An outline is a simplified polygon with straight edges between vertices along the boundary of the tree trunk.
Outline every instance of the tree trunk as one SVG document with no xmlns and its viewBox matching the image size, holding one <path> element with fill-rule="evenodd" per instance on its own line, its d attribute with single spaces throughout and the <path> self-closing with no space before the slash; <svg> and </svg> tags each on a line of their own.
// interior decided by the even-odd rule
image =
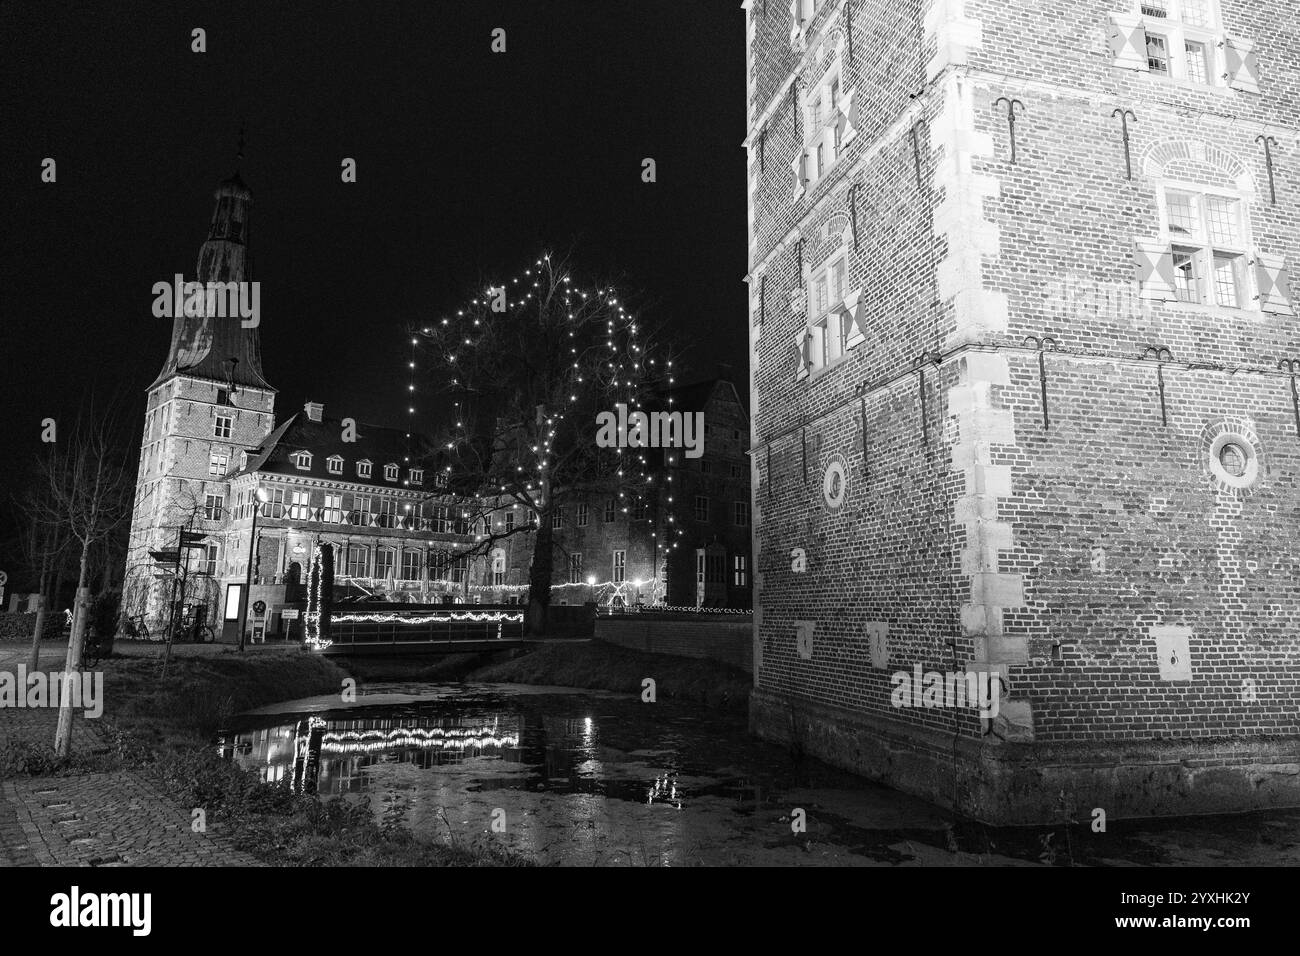
<svg viewBox="0 0 1300 956">
<path fill-rule="evenodd" d="M 533 560 L 530 575 L 529 601 L 526 628 L 527 633 L 534 636 L 544 634 L 547 626 L 552 575 L 552 545 L 553 537 L 549 512 L 538 517 L 539 526 L 535 535 Z"/>
<path fill-rule="evenodd" d="M 74 614 L 72 632 L 70 636 L 63 680 L 63 688 L 60 694 L 58 720 L 55 745 L 56 756 L 65 757 L 70 755 L 73 711 L 69 682 L 70 676 L 79 665 L 84 641 L 89 609 L 89 590 L 86 586 L 88 567 L 89 541 L 83 545 L 80 564 L 80 573 L 74 606 Z"/>
<path fill-rule="evenodd" d="M 49 600 L 47 596 L 50 581 L 49 560 L 48 556 L 43 560 L 39 591 L 36 621 L 35 620 L 30 660 L 28 668 L 29 672 L 36 672 L 39 668 L 40 644 L 43 637 Z"/>
</svg>

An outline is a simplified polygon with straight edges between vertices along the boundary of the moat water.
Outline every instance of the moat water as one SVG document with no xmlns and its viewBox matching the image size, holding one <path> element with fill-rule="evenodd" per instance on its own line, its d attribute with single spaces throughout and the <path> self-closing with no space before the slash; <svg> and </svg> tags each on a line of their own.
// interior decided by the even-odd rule
<svg viewBox="0 0 1300 956">
<path fill-rule="evenodd" d="M 680 702 L 643 703 L 638 696 L 577 689 L 489 684 L 373 684 L 351 704 L 336 696 L 287 702 L 238 716 L 221 738 L 224 749 L 241 767 L 302 792 L 367 804 L 382 825 L 409 828 L 424 839 L 467 844 L 495 841 L 544 865 L 1024 865 L 1300 862 L 1300 814 L 1153 822 L 1095 833 L 1084 823 L 1053 828 L 995 829 L 960 820 L 935 806 L 749 736 L 743 716 Z M 1266 856 L 1242 851 L 1268 843 Z"/>
</svg>

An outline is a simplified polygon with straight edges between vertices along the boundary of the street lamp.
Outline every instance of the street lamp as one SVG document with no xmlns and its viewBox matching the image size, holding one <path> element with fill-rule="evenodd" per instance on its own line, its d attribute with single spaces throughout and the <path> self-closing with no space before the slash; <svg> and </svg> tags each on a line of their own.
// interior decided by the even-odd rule
<svg viewBox="0 0 1300 956">
<path fill-rule="evenodd" d="M 249 556 L 246 571 L 246 578 L 240 604 L 238 650 L 243 651 L 245 647 L 245 633 L 251 585 L 254 558 L 256 553 L 257 520 L 263 505 L 268 499 L 267 491 L 259 487 L 254 492 L 254 507 L 250 532 L 250 543 Z"/>
<path fill-rule="evenodd" d="M 593 574 L 585 578 L 589 588 L 589 602 L 594 604 L 594 587 L 596 583 L 596 578 Z"/>
</svg>

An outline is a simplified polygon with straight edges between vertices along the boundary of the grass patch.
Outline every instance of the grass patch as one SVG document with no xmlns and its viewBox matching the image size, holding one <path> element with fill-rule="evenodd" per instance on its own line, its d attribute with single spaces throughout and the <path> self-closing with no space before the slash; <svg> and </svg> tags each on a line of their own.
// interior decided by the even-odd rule
<svg viewBox="0 0 1300 956">
<path fill-rule="evenodd" d="M 691 701 L 730 710 L 747 709 L 753 679 L 745 671 L 717 661 L 672 656 L 638 651 L 596 640 L 586 643 L 543 644 L 508 661 L 495 663 L 471 672 L 466 679 L 527 684 L 570 686 L 641 694 L 643 678 L 655 679 L 657 697 Z"/>
</svg>

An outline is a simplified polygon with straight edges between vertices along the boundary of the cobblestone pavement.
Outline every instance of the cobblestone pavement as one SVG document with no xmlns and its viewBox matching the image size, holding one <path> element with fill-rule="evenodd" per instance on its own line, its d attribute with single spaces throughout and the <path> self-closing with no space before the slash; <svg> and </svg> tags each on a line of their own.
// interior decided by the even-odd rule
<svg viewBox="0 0 1300 956">
<path fill-rule="evenodd" d="M 143 776 L 129 769 L 69 776 L 19 777 L 0 779 L 0 866 L 261 866 L 255 858 L 229 847 L 218 834 L 192 832 L 189 811 Z M 23 740 L 49 745 L 53 740 L 58 716 L 54 709 L 20 709 L 0 708 L 0 737 L 7 741 Z M 93 722 L 74 711 L 73 753 L 88 756 L 105 745 Z M 28 648 L 0 644 L 0 670 L 10 670 L 27 659 Z M 41 669 L 61 669 L 65 647 L 42 652 Z"/>
</svg>

